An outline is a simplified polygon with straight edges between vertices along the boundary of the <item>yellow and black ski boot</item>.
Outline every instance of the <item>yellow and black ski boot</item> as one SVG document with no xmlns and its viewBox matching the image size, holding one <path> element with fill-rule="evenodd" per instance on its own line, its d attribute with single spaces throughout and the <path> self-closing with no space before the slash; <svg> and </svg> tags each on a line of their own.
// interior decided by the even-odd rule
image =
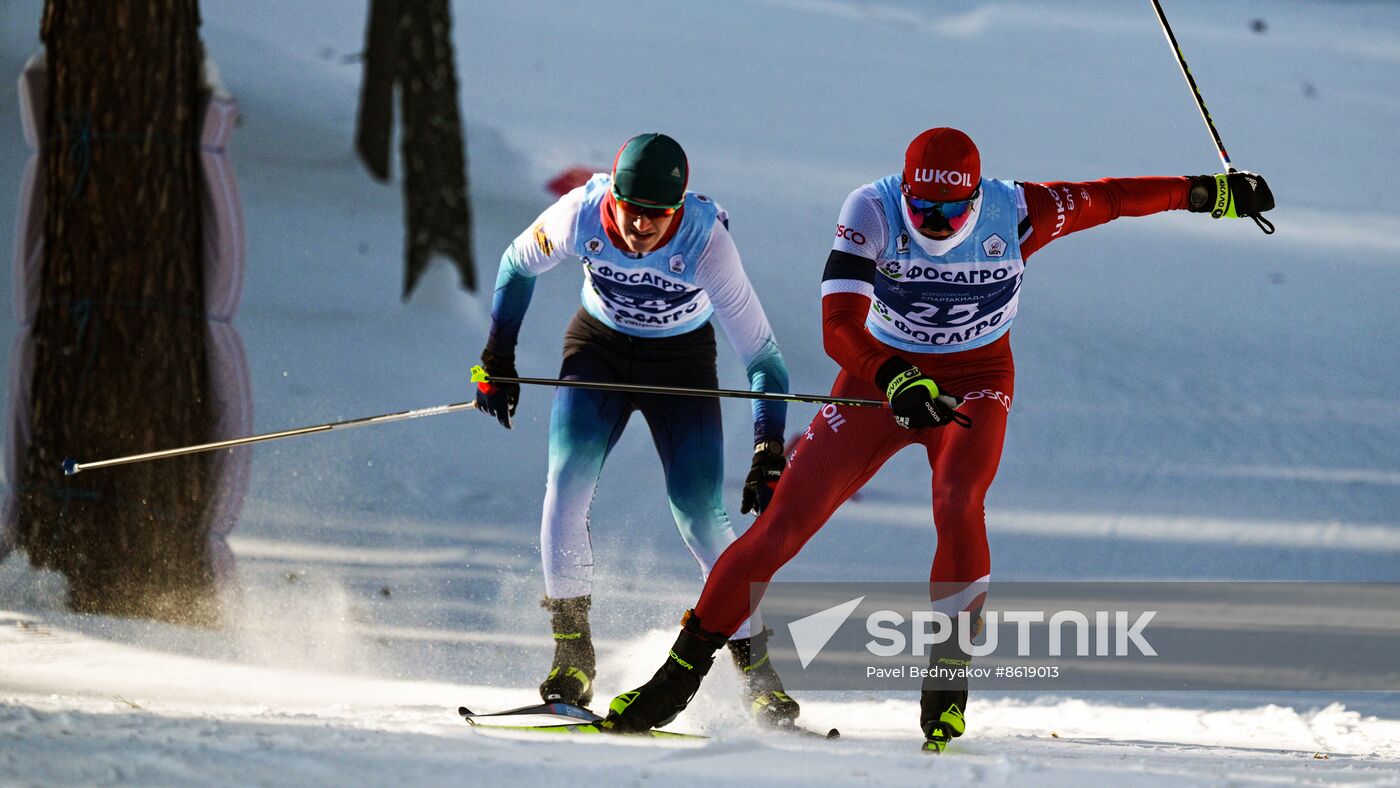
<svg viewBox="0 0 1400 788">
<path fill-rule="evenodd" d="M 933 754 L 942 754 L 952 739 L 962 735 L 965 729 L 965 723 L 962 708 L 966 701 L 967 692 L 963 691 L 960 698 L 956 697 L 958 693 L 946 691 L 939 692 L 924 692 L 921 703 L 921 726 L 926 739 L 922 747 L 923 751 Z M 935 711 L 940 705 L 943 711 Z"/>
<path fill-rule="evenodd" d="M 547 678 L 540 686 L 540 695 L 546 703 L 565 703 L 584 708 L 593 698 L 593 680 L 596 675 L 596 659 L 591 637 L 588 615 L 591 605 L 591 596 L 569 598 L 543 600 L 541 606 L 550 612 L 555 648 L 552 667 Z"/>
<path fill-rule="evenodd" d="M 971 656 L 963 651 L 956 629 L 944 643 L 934 645 L 930 654 L 930 670 L 922 682 L 920 726 L 926 738 L 922 750 L 932 754 L 942 754 L 952 739 L 961 736 L 965 729 L 964 713 L 968 697 L 968 675 L 971 665 Z M 973 632 L 980 632 L 982 623 L 979 615 Z"/>
<path fill-rule="evenodd" d="M 741 672 L 741 697 L 755 721 L 761 726 L 783 729 L 792 728 L 800 713 L 799 704 L 785 692 L 783 685 L 770 660 L 766 644 L 773 631 L 765 630 L 748 638 L 727 641 L 732 659 Z"/>
<path fill-rule="evenodd" d="M 929 655 L 930 670 L 922 681 L 920 726 L 925 738 L 922 750 L 932 754 L 943 754 L 952 739 L 961 736 L 965 730 L 964 712 L 966 708 L 972 657 L 963 647 L 962 619 L 959 615 L 947 640 L 933 646 Z M 972 623 L 970 633 L 966 640 L 969 645 L 981 634 L 983 623 L 980 607 L 969 611 Z"/>
<path fill-rule="evenodd" d="M 621 733 L 639 733 L 668 724 L 689 705 L 713 663 L 715 652 L 724 644 L 724 636 L 704 630 L 693 611 L 687 611 L 682 620 L 682 629 L 662 665 L 649 681 L 640 687 L 623 693 L 612 700 L 607 718 L 598 724 L 605 730 Z"/>
</svg>

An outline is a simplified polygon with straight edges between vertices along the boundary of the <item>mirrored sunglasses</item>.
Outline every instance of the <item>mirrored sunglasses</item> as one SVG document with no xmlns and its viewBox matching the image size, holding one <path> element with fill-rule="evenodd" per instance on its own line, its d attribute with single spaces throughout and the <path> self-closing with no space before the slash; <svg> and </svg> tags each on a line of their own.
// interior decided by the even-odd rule
<svg viewBox="0 0 1400 788">
<path fill-rule="evenodd" d="M 936 201 L 926 200 L 906 195 L 905 199 L 911 209 L 922 216 L 927 217 L 932 213 L 936 212 L 945 218 L 951 220 L 962 216 L 970 210 L 972 204 L 977 198 L 980 192 L 980 185 L 969 198 L 957 201 Z"/>
</svg>

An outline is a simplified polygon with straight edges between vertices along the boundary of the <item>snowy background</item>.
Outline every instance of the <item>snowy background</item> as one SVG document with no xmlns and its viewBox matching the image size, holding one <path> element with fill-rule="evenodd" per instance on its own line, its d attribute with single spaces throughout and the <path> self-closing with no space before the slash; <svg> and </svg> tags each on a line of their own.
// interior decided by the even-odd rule
<svg viewBox="0 0 1400 788">
<path fill-rule="evenodd" d="M 513 433 L 471 413 L 257 447 L 249 502 L 232 540 L 240 577 L 230 629 L 214 633 L 65 613 L 60 582 L 11 557 L 0 570 L 0 782 L 315 783 L 650 781 L 696 784 L 718 780 L 1159 784 L 1277 782 L 1400 784 L 1400 699 L 1384 694 L 974 694 L 967 736 L 942 760 L 918 755 L 917 698 L 846 693 L 801 696 L 806 720 L 844 730 L 840 743 L 800 742 L 757 734 L 737 709 L 732 671 L 722 665 L 677 728 L 716 736 L 700 750 L 503 738 L 471 732 L 454 714 L 459 703 L 490 709 L 529 702 L 549 660 L 537 546 L 550 392 L 529 390 Z M 1013 337 L 1019 372 L 1004 460 L 987 504 L 995 578 L 1400 580 L 1400 291 L 1400 155 L 1400 6 L 1385 2 L 1172 2 L 1165 7 L 1236 166 L 1265 173 L 1278 199 L 1277 234 L 1185 213 L 1123 221 L 1057 242 L 1032 260 Z M 666 130 L 688 149 L 693 187 L 720 200 L 800 391 L 825 391 L 836 369 L 819 347 L 819 281 L 837 211 L 848 190 L 897 169 L 908 138 L 934 124 L 962 127 L 980 144 L 985 174 L 1031 181 L 1215 172 L 1220 164 L 1147 2 L 800 1 L 644 3 L 602 1 L 453 4 L 482 281 L 491 282 L 501 249 L 551 201 L 542 184 L 567 165 L 606 166 L 620 142 L 639 131 Z M 456 293 L 448 266 L 436 267 L 412 303 L 400 303 L 402 228 L 399 186 L 374 184 L 351 154 L 365 15 L 363 2 L 202 0 L 204 41 L 245 115 L 230 144 L 246 210 L 249 272 L 238 325 L 250 357 L 258 432 L 467 399 L 467 371 L 483 344 L 490 296 Z M 600 699 L 636 685 L 654 669 L 701 581 L 671 522 L 650 438 L 636 422 L 611 457 L 593 509 Z M 923 454 L 897 456 L 777 579 L 921 580 L 934 550 Z M 521 374 L 553 376 L 564 326 L 577 307 L 578 271 L 564 267 L 541 279 L 521 338 Z M 14 89 L 0 89 L 0 248 L 9 256 L 24 149 Z M 0 77 L 10 85 L 37 44 L 41 0 L 0 0 Z M 725 405 L 731 515 L 747 465 L 748 407 Z M 721 346 L 723 385 L 742 386 L 742 366 Z M 0 351 L 8 355 L 17 325 L 0 319 Z M 790 430 L 811 419 L 811 406 L 792 407 Z"/>
</svg>

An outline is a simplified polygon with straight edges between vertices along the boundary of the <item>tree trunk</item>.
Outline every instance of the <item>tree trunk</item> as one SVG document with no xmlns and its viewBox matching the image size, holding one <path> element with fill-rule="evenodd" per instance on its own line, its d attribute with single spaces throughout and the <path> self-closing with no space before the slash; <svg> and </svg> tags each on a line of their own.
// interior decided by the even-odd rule
<svg viewBox="0 0 1400 788">
<path fill-rule="evenodd" d="M 401 156 L 404 169 L 405 237 L 405 268 L 403 296 L 406 300 L 436 253 L 451 259 L 457 268 L 462 286 L 470 291 L 476 288 L 470 207 L 463 126 L 460 118 L 448 0 L 370 0 L 361 100 L 357 121 L 356 146 L 362 160 L 377 180 L 388 179 L 393 82 L 398 84 L 401 107 Z"/>
<path fill-rule="evenodd" d="M 65 477 L 59 465 L 65 456 L 102 458 L 209 440 L 212 434 L 203 293 L 198 129 L 202 98 L 198 0 L 47 0 L 41 33 L 48 56 L 47 142 L 42 164 L 46 187 L 41 303 L 33 328 L 35 358 L 31 419 L 33 435 L 23 470 L 19 538 L 34 564 L 57 569 L 69 577 L 69 604 L 77 610 L 198 622 L 211 621 L 213 587 L 206 547 L 213 479 L 209 455 L 197 455 Z"/>
<path fill-rule="evenodd" d="M 394 85 L 397 71 L 397 39 L 401 13 L 399 0 L 371 0 L 363 59 L 364 67 L 356 129 L 356 149 L 364 163 L 376 180 L 383 182 L 389 180 L 392 133 Z"/>
<path fill-rule="evenodd" d="M 470 207 L 467 197 L 464 137 L 457 102 L 458 89 L 451 39 L 451 20 L 448 0 L 421 0 L 410 4 L 401 41 L 402 156 L 405 172 L 405 197 L 407 217 L 407 254 L 403 297 L 407 298 L 435 252 L 447 257 L 455 262 L 464 288 L 475 291 L 476 284 L 471 242 L 472 233 Z"/>
</svg>

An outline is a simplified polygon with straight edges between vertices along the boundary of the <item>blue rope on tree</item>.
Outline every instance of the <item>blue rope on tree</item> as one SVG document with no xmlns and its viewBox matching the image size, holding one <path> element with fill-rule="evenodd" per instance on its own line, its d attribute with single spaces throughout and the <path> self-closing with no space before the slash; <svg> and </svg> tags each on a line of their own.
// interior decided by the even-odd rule
<svg viewBox="0 0 1400 788">
<path fill-rule="evenodd" d="M 70 193 L 70 199 L 76 199 L 81 193 L 86 183 L 87 175 L 91 165 L 91 154 L 92 133 L 91 122 L 84 116 L 75 121 L 65 117 L 65 122 L 69 128 L 76 131 L 70 144 L 68 154 L 70 161 L 77 160 L 79 169 L 78 174 L 73 188 Z"/>
<path fill-rule="evenodd" d="M 92 164 L 92 146 L 95 141 L 122 141 L 139 142 L 150 141 L 199 151 L 222 152 L 222 148 L 204 146 L 181 138 L 148 132 L 101 132 L 94 130 L 89 114 L 64 112 L 61 116 L 64 132 L 49 138 L 51 143 L 61 143 L 64 137 L 71 138 L 68 147 L 68 158 L 77 164 L 78 172 L 73 188 L 70 193 L 70 200 L 80 196 L 87 183 Z"/>
</svg>

